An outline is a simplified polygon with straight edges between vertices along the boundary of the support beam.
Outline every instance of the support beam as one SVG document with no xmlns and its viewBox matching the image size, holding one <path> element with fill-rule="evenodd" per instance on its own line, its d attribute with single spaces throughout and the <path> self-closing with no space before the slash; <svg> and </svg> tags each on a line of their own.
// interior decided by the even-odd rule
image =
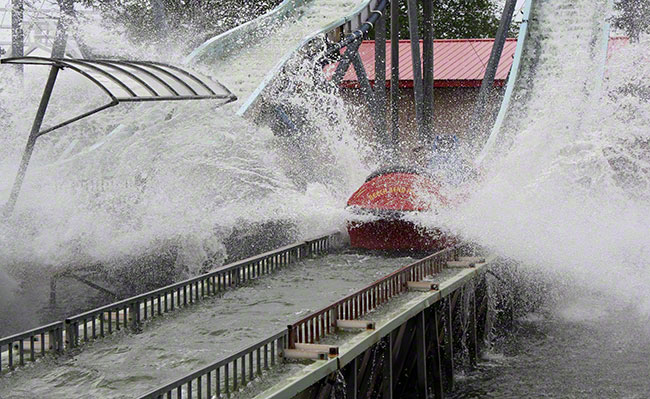
<svg viewBox="0 0 650 399">
<path fill-rule="evenodd" d="M 358 367 L 358 363 L 356 357 L 348 366 L 348 371 L 346 381 L 346 399 L 357 399 L 358 385 L 357 381 Z"/>
<path fill-rule="evenodd" d="M 12 0 L 11 20 L 12 36 L 12 57 L 22 57 L 24 53 L 24 4 L 23 0 Z M 20 64 L 15 65 L 17 78 L 22 82 L 24 67 Z"/>
<path fill-rule="evenodd" d="M 445 328 L 444 361 L 443 367 L 445 371 L 445 376 L 446 386 L 448 391 L 453 391 L 454 387 L 454 375 L 453 346 L 454 342 L 453 335 L 453 307 L 451 298 L 447 296 L 446 303 Z"/>
<path fill-rule="evenodd" d="M 391 25 L 390 29 L 391 33 L 391 85 L 390 83 L 391 106 L 392 150 L 396 153 L 399 142 L 399 10 L 399 4 L 400 0 L 392 0 L 390 12 L 391 14 Z"/>
<path fill-rule="evenodd" d="M 425 292 L 437 290 L 439 289 L 439 285 L 430 281 L 408 281 L 407 284 L 408 289 L 412 291 L 418 291 Z"/>
<path fill-rule="evenodd" d="M 478 348 L 477 335 L 476 305 L 476 288 L 474 285 L 472 289 L 469 306 L 469 323 L 468 346 L 470 363 L 471 367 L 476 367 L 478 363 L 479 352 Z"/>
<path fill-rule="evenodd" d="M 336 327 L 341 328 L 361 329 L 370 330 L 375 330 L 375 322 L 363 320 L 354 320 L 338 319 L 336 322 Z"/>
<path fill-rule="evenodd" d="M 435 399 L 443 399 L 444 397 L 441 358 L 441 350 L 440 345 L 441 341 L 440 330 L 440 320 L 441 316 L 440 307 L 440 301 L 429 308 L 430 314 L 431 331 L 432 351 L 431 359 L 432 363 L 433 385 L 433 391 Z"/>
<path fill-rule="evenodd" d="M 393 345 L 393 332 L 392 332 L 382 339 L 385 344 L 385 349 L 383 365 L 383 373 L 382 396 L 383 399 L 393 399 L 393 353 L 392 349 Z"/>
<path fill-rule="evenodd" d="M 366 71 L 358 51 L 352 55 L 352 64 L 355 70 L 362 92 L 366 98 L 366 100 L 371 118 L 371 122 L 377 130 L 377 124 L 380 118 L 377 106 L 376 105 L 376 94 L 373 90 L 368 79 Z"/>
<path fill-rule="evenodd" d="M 384 143 L 385 148 L 390 148 L 390 138 L 387 129 L 386 106 L 386 18 L 382 12 L 375 25 L 375 84 L 374 88 L 375 96 L 375 103 L 378 119 L 375 126 L 376 134 L 379 143 Z"/>
<path fill-rule="evenodd" d="M 425 399 L 428 398 L 427 364 L 426 363 L 427 351 L 426 336 L 425 332 L 426 328 L 425 314 L 423 310 L 416 318 L 416 349 L 418 392 L 420 396 Z"/>
<path fill-rule="evenodd" d="M 425 136 L 420 138 L 429 145 L 434 137 L 433 130 L 434 106 L 434 33 L 433 0 L 422 0 L 423 8 L 423 86 L 424 84 L 423 93 L 424 100 L 423 105 L 423 121 L 424 125 L 423 130 Z"/>
<path fill-rule="evenodd" d="M 12 213 L 19 195 L 34 148 L 36 141 L 38 137 L 60 67 L 56 65 L 52 65 L 49 74 L 30 133 L 12 189 L 9 199 L 4 209 L 4 216 L 7 217 Z M 52 50 L 52 58 L 60 58 L 64 57 L 68 34 L 67 32 L 74 12 L 72 0 L 63 0 L 61 3 L 61 14 L 58 21 L 56 34 Z"/>
<path fill-rule="evenodd" d="M 407 10 L 408 14 L 410 38 L 414 87 L 415 111 L 419 139 L 422 140 L 426 135 L 424 130 L 423 113 L 423 105 L 424 97 L 423 88 L 422 69 L 418 30 L 418 11 L 417 0 L 407 0 L 408 9 Z"/>
<path fill-rule="evenodd" d="M 348 45 L 333 75 L 332 80 L 335 86 L 339 86 L 349 67 L 353 57 L 358 51 L 359 48 L 362 41 L 361 38 Z"/>
<path fill-rule="evenodd" d="M 496 36 L 486 70 L 475 106 L 467 137 L 470 139 L 470 143 L 474 143 L 474 148 L 480 148 L 482 144 L 475 141 L 482 135 L 484 130 L 483 123 L 486 104 L 493 89 L 496 74 L 508 33 L 517 2 L 517 0 L 507 0 L 502 15 Z"/>
</svg>

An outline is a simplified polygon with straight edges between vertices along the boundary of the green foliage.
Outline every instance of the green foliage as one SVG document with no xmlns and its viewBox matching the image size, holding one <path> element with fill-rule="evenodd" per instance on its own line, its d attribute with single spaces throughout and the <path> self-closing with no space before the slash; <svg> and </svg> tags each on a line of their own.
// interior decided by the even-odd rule
<svg viewBox="0 0 650 399">
<path fill-rule="evenodd" d="M 438 39 L 483 38 L 492 38 L 496 35 L 502 10 L 494 0 L 434 0 L 434 37 Z M 400 5 L 400 39 L 410 39 L 406 0 L 401 0 Z M 418 2 L 419 10 L 419 34 L 422 38 L 422 1 Z M 516 32 L 516 28 L 511 29 L 511 35 Z"/>
<path fill-rule="evenodd" d="M 614 7 L 618 14 L 613 19 L 613 24 L 615 27 L 624 31 L 629 35 L 632 41 L 638 41 L 641 33 L 650 33 L 650 0 L 617 0 Z"/>
<path fill-rule="evenodd" d="M 154 40 L 164 40 L 170 38 L 183 38 L 190 41 L 188 48 L 196 45 L 208 38 L 227 30 L 259 15 L 279 4 L 280 0 L 264 0 L 258 1 L 236 0 L 75 0 L 85 6 L 99 9 L 106 20 L 119 26 L 123 26 L 130 38 L 135 42 Z"/>
</svg>

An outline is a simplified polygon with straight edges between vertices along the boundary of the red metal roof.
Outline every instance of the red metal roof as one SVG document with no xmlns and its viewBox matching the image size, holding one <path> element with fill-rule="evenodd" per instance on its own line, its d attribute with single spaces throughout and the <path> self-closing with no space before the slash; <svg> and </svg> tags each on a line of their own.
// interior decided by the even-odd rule
<svg viewBox="0 0 650 399">
<path fill-rule="evenodd" d="M 629 37 L 620 36 L 618 37 L 611 37 L 608 44 L 608 51 L 607 58 L 609 59 L 612 55 L 615 52 L 621 48 L 624 47 L 629 44 Z"/>
<path fill-rule="evenodd" d="M 448 39 L 434 41 L 434 87 L 480 87 L 491 51 L 494 39 Z M 399 83 L 400 87 L 413 88 L 413 68 L 411 56 L 410 40 L 400 40 L 399 44 L 400 76 Z M 503 86 L 507 79 L 513 61 L 517 40 L 511 37 L 506 41 L 495 79 L 495 86 Z M 374 84 L 375 75 L 374 66 L 375 44 L 374 40 L 367 40 L 362 42 L 359 51 L 371 84 Z M 359 85 L 354 68 L 350 66 L 341 84 L 342 87 L 357 88 Z M 627 37 L 614 37 L 610 39 L 608 50 L 610 54 L 618 48 L 626 45 L 629 41 Z M 386 68 L 387 86 L 390 86 L 390 41 L 386 41 Z M 325 71 L 328 76 L 332 74 L 338 63 L 326 66 Z M 420 41 L 420 50 L 422 55 L 422 41 Z"/>
<path fill-rule="evenodd" d="M 490 54 L 494 39 L 447 39 L 447 40 L 434 40 L 434 87 L 479 87 L 481 83 Z M 400 40 L 399 45 L 400 87 L 413 87 L 413 69 L 410 44 L 410 40 Z M 507 39 L 497 71 L 495 82 L 495 86 L 503 86 L 511 67 L 516 46 L 516 39 Z M 374 40 L 362 41 L 359 51 L 370 81 L 374 84 L 375 75 L 374 66 L 375 44 Z M 342 86 L 352 88 L 359 86 L 354 68 L 350 66 L 342 82 Z M 390 81 L 390 41 L 386 42 L 386 76 Z M 333 64 L 326 67 L 326 73 L 331 74 L 338 64 Z M 422 40 L 419 46 L 422 52 Z"/>
</svg>

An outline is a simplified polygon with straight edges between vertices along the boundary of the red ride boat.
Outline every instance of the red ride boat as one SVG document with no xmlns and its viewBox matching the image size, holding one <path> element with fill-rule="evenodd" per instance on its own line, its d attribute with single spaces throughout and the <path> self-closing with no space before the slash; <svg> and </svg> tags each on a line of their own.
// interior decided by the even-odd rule
<svg viewBox="0 0 650 399">
<path fill-rule="evenodd" d="M 454 239 L 446 236 L 436 229 L 431 230 L 420 227 L 403 218 L 410 213 L 421 211 L 434 211 L 431 204 L 448 205 L 449 201 L 441 194 L 439 185 L 425 173 L 413 169 L 400 167 L 392 167 L 375 172 L 368 177 L 363 185 L 352 195 L 347 204 L 354 214 L 360 216 L 354 220 L 349 220 L 347 225 L 352 247 L 374 250 L 405 251 L 428 251 L 441 249 L 454 244 Z"/>
</svg>

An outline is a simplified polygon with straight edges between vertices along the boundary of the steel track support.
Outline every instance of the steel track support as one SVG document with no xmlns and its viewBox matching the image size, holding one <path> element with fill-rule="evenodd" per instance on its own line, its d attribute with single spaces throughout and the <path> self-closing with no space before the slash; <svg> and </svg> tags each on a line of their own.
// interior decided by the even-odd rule
<svg viewBox="0 0 650 399">
<path fill-rule="evenodd" d="M 483 135 L 483 123 L 486 104 L 494 87 L 494 82 L 499 63 L 501 59 L 502 52 L 505 45 L 509 29 L 516 6 L 518 0 L 507 0 L 502 15 L 499 26 L 485 73 L 476 102 L 467 137 L 470 138 L 470 142 L 478 138 L 477 133 Z"/>
<path fill-rule="evenodd" d="M 423 8 L 423 79 L 424 83 L 423 94 L 424 99 L 423 106 L 423 121 L 424 125 L 423 130 L 426 136 L 422 138 L 430 143 L 433 137 L 434 103 L 434 37 L 433 0 L 422 0 Z"/>
<path fill-rule="evenodd" d="M 432 345 L 431 356 L 432 368 L 432 376 L 434 396 L 437 399 L 444 399 L 443 381 L 441 359 L 441 352 L 440 343 L 441 345 L 440 322 L 441 314 L 439 301 L 429 308 L 430 321 L 431 325 L 431 334 L 430 338 Z"/>
<path fill-rule="evenodd" d="M 383 338 L 385 345 L 385 349 L 383 365 L 383 372 L 382 395 L 382 399 L 393 399 L 393 386 L 394 388 L 393 379 L 393 336 L 394 332 L 390 332 L 387 336 Z"/>
<path fill-rule="evenodd" d="M 407 322 L 403 325 L 406 327 L 399 346 L 399 349 L 396 354 L 395 365 L 395 384 L 399 383 L 406 364 L 407 359 L 409 359 L 409 355 L 411 355 L 411 350 L 416 334 L 416 327 L 414 321 L 416 320 L 412 319 Z"/>
<path fill-rule="evenodd" d="M 375 347 L 371 347 L 365 351 L 362 363 L 357 375 L 357 387 L 358 395 L 362 397 L 368 397 L 371 392 L 368 392 L 370 383 L 370 376 L 373 372 L 374 362 L 369 362 L 374 353 Z"/>
<path fill-rule="evenodd" d="M 451 298 L 447 296 L 446 303 L 445 327 L 444 325 L 445 332 L 444 351 L 445 354 L 443 363 L 443 367 L 445 372 L 445 378 L 446 386 L 448 391 L 453 391 L 454 387 L 454 362 L 453 358 L 454 354 L 453 345 L 454 345 L 453 332 L 453 307 Z"/>
<path fill-rule="evenodd" d="M 477 339 L 477 330 L 476 307 L 476 289 L 473 285 L 470 295 L 469 312 L 469 333 L 468 338 L 469 340 L 468 345 L 470 362 L 470 366 L 474 368 L 476 367 L 478 363 L 479 351 Z"/>
<path fill-rule="evenodd" d="M 332 80 L 333 84 L 337 87 L 339 86 L 349 68 L 351 62 L 354 55 L 357 54 L 362 41 L 361 38 L 353 42 L 348 45 L 333 75 Z"/>
<path fill-rule="evenodd" d="M 349 363 L 347 367 L 349 368 L 346 379 L 346 399 L 357 399 L 358 388 L 357 386 L 358 362 L 356 357 L 351 363 Z"/>
<path fill-rule="evenodd" d="M 399 144 L 399 10 L 399 0 L 392 0 L 390 9 L 391 17 L 391 24 L 390 28 L 391 34 L 391 78 L 390 82 L 391 124 L 392 133 L 391 135 L 393 152 L 396 152 Z"/>
<path fill-rule="evenodd" d="M 407 9 L 409 24 L 410 40 L 411 46 L 414 87 L 415 109 L 416 120 L 418 128 L 418 135 L 420 140 L 422 140 L 426 137 L 426 133 L 424 129 L 423 116 L 423 90 L 422 69 L 419 40 L 418 27 L 418 9 L 417 0 L 407 0 Z"/>
<path fill-rule="evenodd" d="M 488 296 L 487 277 L 485 273 L 483 273 L 480 278 L 478 283 L 476 292 L 478 297 L 477 299 L 480 304 L 477 309 L 477 329 L 479 352 L 484 346 L 488 344 L 489 339 L 488 312 L 488 302 L 489 298 Z"/>
<path fill-rule="evenodd" d="M 428 398 L 427 364 L 426 363 L 427 352 L 426 335 L 426 325 L 425 314 L 423 310 L 416 318 L 415 324 L 416 336 L 416 350 L 418 390 L 419 395 L 425 399 Z"/>
<path fill-rule="evenodd" d="M 386 107 L 386 19 L 383 13 L 378 19 L 375 25 L 375 84 L 374 88 L 375 96 L 375 105 L 377 110 L 376 114 L 378 118 L 375 125 L 376 135 L 380 143 L 384 143 L 387 149 L 389 148 L 390 142 L 387 130 Z"/>
<path fill-rule="evenodd" d="M 376 102 L 376 95 L 371 86 L 364 66 L 358 51 L 352 55 L 352 64 L 355 70 L 362 91 L 368 104 L 368 109 L 370 113 L 375 130 L 377 130 L 377 126 L 380 116 L 379 109 Z"/>
</svg>

